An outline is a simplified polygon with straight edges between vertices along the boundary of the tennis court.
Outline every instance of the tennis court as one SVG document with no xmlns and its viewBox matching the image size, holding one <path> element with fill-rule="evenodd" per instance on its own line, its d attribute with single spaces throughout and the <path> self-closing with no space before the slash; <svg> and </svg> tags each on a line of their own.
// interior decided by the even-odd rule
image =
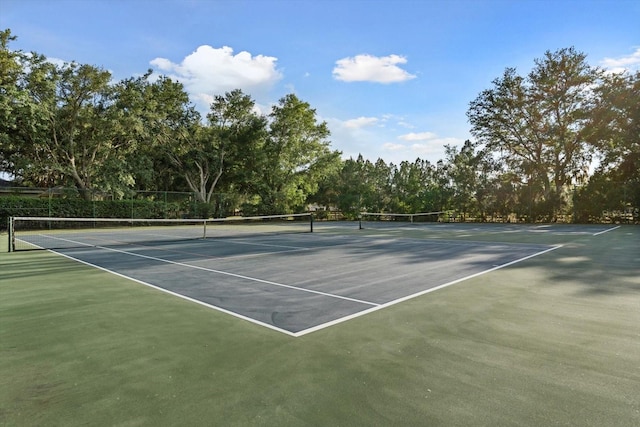
<svg viewBox="0 0 640 427">
<path fill-rule="evenodd" d="M 205 240 L 200 226 L 159 227 L 98 227 L 80 232 L 68 227 L 15 231 L 20 245 L 53 245 L 57 249 L 0 254 L 1 279 L 0 373 L 7 386 L 0 389 L 0 425 L 198 425 L 220 419 L 231 425 L 520 425 L 638 426 L 639 416 L 638 392 L 640 279 L 637 226 L 613 225 L 399 223 L 315 222 L 313 232 L 292 232 L 297 224 L 257 226 L 243 235 L 209 223 Z"/>
<path fill-rule="evenodd" d="M 368 224 L 344 223 L 317 223 L 313 233 L 300 233 L 279 229 L 277 233 L 235 233 L 215 234 L 203 240 L 199 227 L 187 238 L 174 238 L 175 227 L 132 228 L 123 230 L 60 231 L 53 233 L 40 231 L 20 237 L 20 242 L 41 246 L 43 239 L 57 243 L 52 250 L 64 256 L 191 301 L 293 336 L 300 336 L 398 303 L 459 282 L 554 250 L 573 236 L 607 232 L 611 226 L 579 227 L 569 225 L 543 226 L 472 224 L 395 224 L 377 222 Z"/>
</svg>

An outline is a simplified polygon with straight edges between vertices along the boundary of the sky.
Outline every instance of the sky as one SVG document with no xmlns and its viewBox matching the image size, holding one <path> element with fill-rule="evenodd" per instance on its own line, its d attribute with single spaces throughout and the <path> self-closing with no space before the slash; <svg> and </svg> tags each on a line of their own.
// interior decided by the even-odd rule
<svg viewBox="0 0 640 427">
<path fill-rule="evenodd" d="M 588 64 L 611 70 L 640 70 L 640 0 L 187 0 L 0 0 L 0 29 L 9 29 L 16 38 L 9 48 L 45 54 L 50 60 L 95 65 L 110 71 L 115 81 L 144 74 L 148 69 L 182 82 L 197 110 L 205 114 L 213 97 L 238 88 L 253 98 L 261 112 L 267 114 L 280 98 L 292 93 L 316 110 L 318 120 L 327 122 L 331 133 L 331 147 L 342 152 L 344 158 L 357 157 L 397 164 L 419 158 L 434 162 L 444 158 L 444 145 L 461 146 L 466 139 L 472 139 L 466 113 L 471 102 L 509 67 L 515 67 L 519 74 L 526 75 L 546 52 L 571 47 L 586 54 Z"/>
</svg>

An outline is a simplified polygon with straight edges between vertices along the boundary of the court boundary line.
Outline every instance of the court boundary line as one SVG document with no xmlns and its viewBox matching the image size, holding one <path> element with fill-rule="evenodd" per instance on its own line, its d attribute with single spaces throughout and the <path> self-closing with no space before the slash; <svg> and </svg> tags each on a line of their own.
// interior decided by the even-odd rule
<svg viewBox="0 0 640 427">
<path fill-rule="evenodd" d="M 254 254 L 247 254 L 223 257 L 215 256 L 208 257 L 208 259 L 215 259 L 222 260 L 263 256 L 285 253 L 307 251 L 317 249 L 298 246 L 292 246 L 250 242 L 236 241 L 229 239 L 224 242 L 242 245 L 249 245 L 263 247 L 270 247 L 288 249 L 274 252 L 266 252 Z M 137 242 L 129 242 L 117 240 L 110 240 L 99 238 L 96 239 L 92 236 L 88 236 L 87 240 L 97 240 L 116 244 L 120 245 L 137 246 L 154 249 L 167 252 L 194 255 L 203 255 L 198 253 L 165 249 L 159 246 L 149 245 Z M 33 235 L 51 239 L 69 242 L 83 246 L 94 247 L 102 247 L 94 243 L 85 243 L 48 234 L 39 233 Z M 197 241 L 218 243 L 220 240 L 196 238 L 192 238 L 188 241 Z M 29 242 L 22 239 L 17 239 L 26 244 L 34 246 L 41 249 L 46 249 L 34 243 Z M 161 237 L 174 237 L 169 235 L 155 234 L 149 234 Z M 47 250 L 57 250 L 54 247 Z M 68 248 L 57 248 L 58 249 L 70 249 Z M 178 241 L 185 241 L 183 240 L 175 240 Z"/>
<path fill-rule="evenodd" d="M 597 233 L 594 233 L 593 236 L 597 236 L 608 232 L 611 231 L 615 230 L 621 227 L 620 225 L 613 227 Z"/>
<path fill-rule="evenodd" d="M 49 248 L 48 251 L 80 263 L 137 283 L 144 285 L 168 294 L 235 317 L 284 334 L 296 338 L 363 316 L 421 296 L 434 292 L 482 275 L 504 268 L 558 249 L 563 247 L 563 244 L 555 245 L 546 249 L 500 265 L 430 288 L 381 304 L 373 303 L 321 292 L 268 281 L 202 267 L 120 250 L 57 238 L 61 240 L 66 240 L 72 243 L 149 259 L 182 266 L 255 281 L 284 287 L 365 304 L 373 307 L 296 332 L 292 332 L 247 316 L 196 299 L 126 275 L 74 257 Z"/>
<path fill-rule="evenodd" d="M 555 250 L 565 246 L 560 244 L 521 258 L 469 275 L 437 286 L 381 304 L 375 307 L 319 325 L 300 331 L 294 334 L 295 338 L 350 320 L 363 316 L 418 297 L 459 283 L 515 264 Z"/>
<path fill-rule="evenodd" d="M 206 259 L 213 260 L 218 260 L 222 261 L 243 258 L 248 258 L 273 255 L 284 253 L 299 252 L 311 250 L 311 248 L 277 245 L 265 245 L 254 245 L 252 246 L 266 247 L 291 248 L 291 249 L 276 251 L 247 254 L 224 256 L 207 256 Z M 133 246 L 142 247 L 169 253 L 192 255 L 202 256 L 204 254 L 201 253 L 182 250 L 168 249 L 164 247 L 136 242 L 130 242 L 115 240 L 108 241 L 105 239 L 99 239 L 100 242 L 111 243 L 124 246 Z M 43 237 L 74 242 L 74 241 L 58 237 L 43 234 Z M 83 243 L 91 247 L 99 247 L 102 245 L 98 245 L 89 243 Z M 207 239 L 193 239 L 203 242 L 207 242 Z M 182 242 L 182 240 L 178 240 L 177 242 Z M 86 239 L 91 239 L 91 236 Z M 243 243 L 248 245 L 249 243 Z"/>
<path fill-rule="evenodd" d="M 288 285 L 266 280 L 220 270 L 212 269 L 195 265 L 173 261 L 165 259 L 112 248 L 96 245 L 83 244 L 88 246 L 100 249 L 152 260 L 156 261 L 195 269 L 242 279 L 284 288 L 315 294 L 332 298 L 344 300 L 361 304 L 373 306 L 378 306 L 379 304 L 371 302 L 323 292 L 314 290 L 297 287 L 292 285 Z M 82 244 L 82 243 L 67 239 L 57 238 L 57 239 L 70 242 L 76 244 Z"/>
<path fill-rule="evenodd" d="M 448 244 L 454 246 L 478 246 L 485 247 L 489 246 L 508 247 L 528 247 L 532 249 L 549 246 L 549 244 L 537 243 L 515 242 L 502 242 L 492 241 L 472 240 L 441 238 L 436 237 L 423 239 L 421 238 L 406 237 L 400 236 L 401 237 L 393 236 L 389 239 L 397 241 L 402 241 L 407 240 L 412 241 L 425 242 L 430 244 L 435 243 L 439 243 Z"/>
<path fill-rule="evenodd" d="M 182 294 L 161 287 L 126 275 L 74 257 L 51 249 L 47 250 L 68 259 L 100 270 L 117 276 L 124 279 L 129 280 L 168 294 L 226 314 L 267 328 L 290 336 L 295 337 L 295 333 L 268 323 L 237 313 L 228 310 Z"/>
<path fill-rule="evenodd" d="M 402 230 L 419 231 L 424 231 L 430 228 L 445 227 L 454 229 L 453 232 L 466 232 L 465 228 L 474 227 L 482 227 L 488 229 L 482 231 L 488 234 L 515 233 L 535 233 L 550 232 L 559 235 L 595 235 L 602 234 L 620 227 L 619 225 L 615 227 L 594 233 L 588 230 L 578 231 L 571 230 L 563 231 L 553 230 L 554 227 L 571 226 L 575 228 L 579 228 L 583 226 L 590 226 L 587 224 L 575 224 L 571 223 L 563 224 L 553 224 L 549 223 L 539 224 L 525 224 L 515 223 L 511 224 L 501 223 L 478 223 L 470 222 L 436 223 L 426 222 L 424 223 L 407 223 L 407 226 L 399 225 L 395 226 L 391 224 L 379 227 L 364 228 L 363 230 L 387 232 L 391 230 L 404 231 Z M 499 227 L 508 227 L 510 226 L 521 229 L 515 230 L 500 230 Z M 597 224 L 603 226 L 607 224 Z"/>
</svg>

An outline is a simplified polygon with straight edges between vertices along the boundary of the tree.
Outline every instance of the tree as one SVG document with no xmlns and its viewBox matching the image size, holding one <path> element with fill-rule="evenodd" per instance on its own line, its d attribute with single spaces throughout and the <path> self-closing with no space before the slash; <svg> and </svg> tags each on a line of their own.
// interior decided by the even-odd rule
<svg viewBox="0 0 640 427">
<path fill-rule="evenodd" d="M 600 155 L 600 164 L 588 184 L 576 196 L 576 202 L 582 209 L 575 212 L 582 219 L 599 218 L 604 210 L 640 209 L 640 101 L 640 72 L 634 73 L 611 74 L 604 77 L 602 84 L 595 89 L 597 102 L 588 125 L 588 140 Z"/>
<path fill-rule="evenodd" d="M 154 78 L 151 69 L 142 76 L 124 79 L 114 86 L 114 101 L 110 109 L 109 119 L 110 133 L 119 140 L 126 141 L 127 148 L 120 166 L 120 174 L 125 174 L 132 183 L 130 187 L 140 190 L 167 190 L 177 188 L 180 184 L 181 170 L 176 167 L 168 154 L 180 149 L 191 136 L 191 132 L 200 124 L 201 117 L 191 104 L 182 84 L 164 76 Z"/>
<path fill-rule="evenodd" d="M 479 169 L 481 157 L 475 151 L 476 145 L 467 139 L 461 149 L 447 145 L 445 147 L 445 153 L 447 161 L 450 166 L 448 171 L 453 191 L 453 204 L 462 215 L 474 214 L 478 212 L 478 203 L 476 197 L 479 185 Z"/>
<path fill-rule="evenodd" d="M 163 178 L 176 174 L 167 173 L 167 160 L 159 156 L 159 147 L 179 143 L 185 127 L 200 118 L 188 104 L 188 97 L 181 85 L 163 77 L 150 82 L 151 71 L 141 77 L 126 79 L 116 84 L 112 83 L 110 73 L 94 66 L 71 63 L 56 66 L 41 55 L 10 51 L 7 44 L 14 39 L 8 30 L 0 34 L 0 62 L 2 71 L 0 109 L 0 139 L 3 145 L 0 151 L 1 167 L 26 183 L 39 186 L 74 185 L 83 197 L 90 198 L 95 188 L 122 195 L 131 188 L 149 187 L 158 181 L 158 170 L 165 170 Z"/>
<path fill-rule="evenodd" d="M 199 200 L 204 203 L 211 203 L 214 192 L 225 177 L 228 188 L 233 187 L 235 179 L 245 179 L 238 185 L 244 189 L 250 187 L 258 170 L 250 167 L 256 154 L 257 148 L 263 139 L 266 129 L 266 120 L 254 111 L 254 100 L 237 89 L 222 96 L 216 96 L 207 116 L 207 125 L 203 126 L 193 122 L 183 130 L 180 144 L 172 145 L 169 154 L 179 169 L 190 189 L 195 192 Z"/>
<path fill-rule="evenodd" d="M 585 141 L 585 126 L 592 108 L 593 94 L 592 88 L 600 78 L 600 72 L 586 64 L 585 55 L 569 48 L 546 53 L 543 59 L 535 61 L 535 67 L 526 78 L 517 75 L 515 69 L 508 67 L 502 77 L 493 81 L 494 88 L 482 92 L 470 105 L 467 115 L 472 126 L 472 134 L 489 149 L 498 154 L 509 169 L 520 177 L 521 185 L 528 183 L 532 189 L 532 182 L 539 183 L 540 190 L 533 198 L 544 207 L 544 216 L 550 220 L 555 218 L 567 200 L 566 191 L 571 184 L 585 179 L 591 159 L 591 153 Z"/>
<path fill-rule="evenodd" d="M 15 148 L 13 159 L 15 173 L 26 181 L 36 184 L 59 182 L 71 183 L 76 186 L 82 196 L 88 199 L 95 182 L 110 175 L 102 172 L 108 161 L 117 161 L 117 143 L 106 135 L 107 111 L 111 102 L 110 73 L 95 67 L 73 63 L 57 66 L 48 62 L 41 56 L 32 55 L 24 66 L 26 70 L 20 88 L 28 93 L 29 99 L 22 102 L 23 111 L 11 133 L 10 138 Z"/>
<path fill-rule="evenodd" d="M 318 190 L 318 183 L 331 172 L 340 160 L 340 152 L 331 150 L 328 138 L 330 133 L 325 122 L 317 123 L 315 110 L 307 103 L 300 100 L 293 94 L 289 94 L 279 100 L 278 104 L 273 107 L 270 115 L 268 138 L 260 151 L 260 170 L 263 178 L 256 188 L 263 213 L 277 213 L 304 210 L 307 198 Z"/>
<path fill-rule="evenodd" d="M 28 110 L 34 107 L 30 100 L 27 91 L 20 87 L 20 82 L 23 77 L 23 69 L 21 64 L 26 56 L 20 51 L 11 51 L 8 44 L 16 39 L 9 30 L 5 30 L 0 33 L 0 150 L 0 171 L 15 175 L 15 157 L 17 149 L 14 139 L 20 126 L 19 121 L 24 114 L 21 110 Z"/>
<path fill-rule="evenodd" d="M 218 149 L 222 157 L 220 164 L 224 173 L 221 177 L 221 186 L 225 191 L 245 193 L 254 192 L 262 176 L 259 164 L 262 148 L 267 137 L 267 118 L 257 112 L 255 103 L 251 97 L 238 89 L 227 93 L 225 97 L 217 96 L 207 117 L 209 126 L 215 134 L 219 142 Z"/>
<path fill-rule="evenodd" d="M 48 181 L 53 173 L 49 168 L 43 169 L 32 163 L 31 158 L 36 147 L 38 134 L 43 132 L 43 128 L 48 118 L 46 107 L 42 102 L 41 93 L 54 93 L 55 89 L 50 77 L 54 71 L 53 65 L 48 63 L 43 56 L 32 53 L 25 53 L 19 50 L 14 51 L 9 48 L 9 43 L 17 38 L 8 30 L 0 32 L 0 164 L 3 172 L 7 172 L 20 181 L 24 180 L 37 182 Z"/>
<path fill-rule="evenodd" d="M 352 158 L 345 160 L 341 169 L 338 175 L 336 187 L 338 195 L 337 200 L 337 206 L 343 213 L 351 217 L 356 218 L 361 211 L 372 209 L 368 202 L 374 190 L 374 186 L 372 182 L 373 169 L 373 165 L 369 160 L 365 160 L 361 154 L 356 160 Z"/>
<path fill-rule="evenodd" d="M 588 140 L 601 153 L 602 159 L 600 165 L 602 169 L 610 169 L 620 167 L 627 168 L 629 173 L 638 172 L 639 168 L 632 166 L 640 164 L 640 71 L 633 73 L 610 74 L 604 77 L 603 82 L 595 89 L 597 102 L 590 118 Z"/>
<path fill-rule="evenodd" d="M 344 161 L 340 160 L 332 163 L 328 166 L 324 175 L 318 180 L 318 188 L 316 192 L 308 195 L 307 200 L 307 205 L 315 205 L 320 209 L 317 213 L 318 218 L 328 217 L 323 214 L 322 208 L 328 211 L 334 210 L 338 207 L 340 197 L 341 197 L 339 189 L 340 185 L 340 174 L 344 165 Z"/>
<path fill-rule="evenodd" d="M 414 213 L 430 211 L 431 202 L 430 197 L 432 191 L 434 187 L 434 167 L 428 161 L 417 158 L 415 162 L 402 161 L 398 167 L 394 169 L 391 179 L 392 183 L 393 201 L 388 208 L 391 212 L 404 213 Z"/>
</svg>

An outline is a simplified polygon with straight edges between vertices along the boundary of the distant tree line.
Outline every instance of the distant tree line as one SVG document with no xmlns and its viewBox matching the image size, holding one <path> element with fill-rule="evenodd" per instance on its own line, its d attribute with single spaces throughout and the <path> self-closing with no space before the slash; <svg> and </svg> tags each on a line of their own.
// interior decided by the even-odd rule
<svg viewBox="0 0 640 427">
<path fill-rule="evenodd" d="M 195 109 L 181 83 L 151 73 L 114 82 L 110 73 L 96 66 L 75 63 L 53 64 L 44 55 L 9 49 L 15 38 L 8 29 L 0 32 L 0 172 L 11 174 L 19 184 L 40 187 L 75 187 L 80 197 L 89 200 L 97 190 L 124 198 L 136 191 L 189 191 L 203 204 L 213 204 L 220 193 L 246 214 L 300 212 L 312 204 L 336 208 L 353 217 L 361 210 L 407 213 L 425 211 L 453 210 L 466 217 L 479 220 L 516 215 L 529 221 L 555 221 L 561 214 L 583 222 L 600 218 L 605 210 L 623 210 L 640 206 L 640 72 L 611 74 L 587 64 L 585 55 L 570 48 L 545 53 L 526 77 L 509 68 L 471 103 L 467 114 L 475 141 L 466 141 L 462 147 L 446 146 L 445 158 L 433 164 L 425 160 L 388 164 L 379 158 L 375 163 L 361 157 L 342 160 L 340 152 L 331 148 L 327 123 L 319 121 L 313 108 L 293 94 L 285 95 L 266 115 L 258 113 L 253 98 L 237 89 L 215 97 L 205 118 Z M 589 168 L 595 158 L 600 161 L 595 171 Z"/>
</svg>

